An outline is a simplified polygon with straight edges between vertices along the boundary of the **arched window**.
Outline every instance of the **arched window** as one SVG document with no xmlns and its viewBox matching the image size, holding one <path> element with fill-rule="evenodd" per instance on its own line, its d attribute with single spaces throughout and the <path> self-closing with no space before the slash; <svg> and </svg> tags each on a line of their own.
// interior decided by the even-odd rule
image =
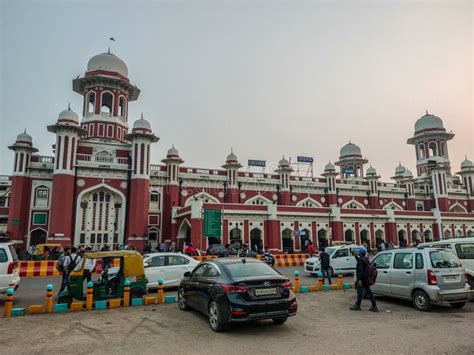
<svg viewBox="0 0 474 355">
<path fill-rule="evenodd" d="M 45 186 L 40 186 L 36 188 L 35 193 L 35 199 L 34 203 L 35 207 L 48 207 L 49 189 Z"/>
<path fill-rule="evenodd" d="M 443 140 L 440 144 L 440 155 L 444 157 L 447 157 L 446 146 L 445 142 Z"/>
<path fill-rule="evenodd" d="M 152 191 L 150 192 L 149 201 L 149 206 L 151 210 L 159 210 L 160 208 L 160 193 L 156 191 Z"/>
<path fill-rule="evenodd" d="M 86 105 L 86 113 L 89 114 L 94 114 L 95 112 L 95 105 L 96 97 L 95 92 L 92 91 L 87 94 Z"/>
<path fill-rule="evenodd" d="M 103 92 L 101 98 L 101 113 L 107 113 L 112 114 L 113 110 L 113 95 L 109 92 Z"/>
<path fill-rule="evenodd" d="M 345 238 L 345 241 L 348 242 L 353 242 L 354 240 L 354 232 L 352 230 L 348 229 L 349 230 L 346 230 L 344 234 Z"/>
<path fill-rule="evenodd" d="M 418 147 L 419 151 L 419 160 L 421 160 L 425 158 L 425 149 L 424 144 L 420 144 Z"/>
<path fill-rule="evenodd" d="M 428 146 L 430 154 L 430 156 L 438 156 L 438 147 L 436 142 L 430 142 Z"/>
<path fill-rule="evenodd" d="M 121 96 L 119 102 L 119 116 L 125 120 L 126 116 L 126 101 L 125 97 Z"/>
</svg>

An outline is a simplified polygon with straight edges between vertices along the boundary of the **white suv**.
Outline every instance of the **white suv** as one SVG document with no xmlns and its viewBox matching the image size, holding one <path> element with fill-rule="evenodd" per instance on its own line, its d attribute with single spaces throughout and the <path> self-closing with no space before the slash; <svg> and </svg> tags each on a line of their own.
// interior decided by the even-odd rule
<svg viewBox="0 0 474 355">
<path fill-rule="evenodd" d="M 0 293 L 5 293 L 10 288 L 17 289 L 20 283 L 20 279 L 18 267 L 18 257 L 14 248 L 13 243 L 6 242 L 0 242 Z"/>
<path fill-rule="evenodd" d="M 353 257 L 353 252 L 361 247 L 352 243 L 352 245 L 344 245 L 329 247 L 324 248 L 326 252 L 330 257 L 330 265 L 329 272 L 331 277 L 334 275 L 339 273 L 344 274 L 354 273 L 356 266 L 356 260 L 354 256 Z M 305 272 L 314 275 L 321 271 L 320 261 L 318 257 L 309 257 L 305 262 Z"/>
</svg>

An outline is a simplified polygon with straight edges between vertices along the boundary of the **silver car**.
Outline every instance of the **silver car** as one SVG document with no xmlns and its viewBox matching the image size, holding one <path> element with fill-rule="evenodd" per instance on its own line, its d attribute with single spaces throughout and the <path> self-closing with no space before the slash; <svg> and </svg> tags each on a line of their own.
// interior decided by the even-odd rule
<svg viewBox="0 0 474 355">
<path fill-rule="evenodd" d="M 462 308 L 471 296 L 470 286 L 466 283 L 465 271 L 456 255 L 449 250 L 437 248 L 410 248 L 408 249 L 397 249 L 384 251 L 376 255 L 373 261 L 377 268 L 378 273 L 376 283 L 372 288 L 373 294 L 411 300 L 416 309 L 428 312 L 433 304 L 449 304 L 454 308 Z"/>
</svg>

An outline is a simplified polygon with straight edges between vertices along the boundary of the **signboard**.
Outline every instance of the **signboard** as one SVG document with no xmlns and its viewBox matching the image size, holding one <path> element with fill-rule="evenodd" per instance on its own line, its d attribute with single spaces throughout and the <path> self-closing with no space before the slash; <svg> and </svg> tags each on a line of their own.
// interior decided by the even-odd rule
<svg viewBox="0 0 474 355">
<path fill-rule="evenodd" d="M 342 169 L 342 173 L 349 174 L 354 174 L 354 168 L 352 167 L 346 167 Z"/>
<path fill-rule="evenodd" d="M 19 223 L 19 219 L 13 219 L 12 221 L 12 225 L 18 225 Z"/>
<path fill-rule="evenodd" d="M 47 217 L 46 213 L 34 213 L 33 218 L 33 224 L 36 225 L 46 225 L 46 217 Z"/>
<path fill-rule="evenodd" d="M 297 162 L 304 163 L 313 163 L 314 160 L 313 157 L 297 156 Z"/>
<path fill-rule="evenodd" d="M 299 230 L 299 236 L 301 237 L 305 237 L 306 235 L 306 231 L 305 230 L 301 230 L 300 232 Z"/>
<path fill-rule="evenodd" d="M 203 235 L 206 237 L 212 237 L 221 238 L 222 215 L 221 210 L 215 209 L 204 209 L 204 228 Z"/>
<path fill-rule="evenodd" d="M 259 160 L 249 159 L 248 162 L 248 166 L 265 167 L 266 165 L 266 161 L 264 160 Z"/>
</svg>

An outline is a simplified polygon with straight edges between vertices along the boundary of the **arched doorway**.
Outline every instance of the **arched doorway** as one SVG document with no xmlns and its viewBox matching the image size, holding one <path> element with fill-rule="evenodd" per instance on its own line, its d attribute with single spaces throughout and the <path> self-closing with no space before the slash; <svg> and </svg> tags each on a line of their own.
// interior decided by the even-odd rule
<svg viewBox="0 0 474 355">
<path fill-rule="evenodd" d="M 445 232 L 444 230 L 444 238 L 447 239 L 451 238 L 452 236 L 451 232 L 450 230 L 446 230 Z"/>
<path fill-rule="evenodd" d="M 375 232 L 376 246 L 378 249 L 383 241 L 384 243 L 384 232 L 380 229 Z"/>
<path fill-rule="evenodd" d="M 415 246 L 419 243 L 420 243 L 420 235 L 418 231 L 419 230 L 412 230 L 411 234 L 412 236 L 412 241 Z"/>
<path fill-rule="evenodd" d="M 31 230 L 30 237 L 30 241 L 29 245 L 31 246 L 35 246 L 39 244 L 43 244 L 46 243 L 47 236 L 47 232 L 44 230 L 39 228 L 32 231 Z"/>
<path fill-rule="evenodd" d="M 109 186 L 102 184 L 89 190 L 84 190 L 78 197 L 79 202 L 77 207 L 76 230 L 74 244 L 77 245 L 89 246 L 96 250 L 100 249 L 106 245 L 112 248 L 115 246 L 124 244 L 124 233 L 125 211 L 124 196 L 120 191 L 116 190 Z M 141 238 L 147 236 L 137 236 Z"/>
<path fill-rule="evenodd" d="M 427 242 L 431 242 L 432 240 L 432 234 L 430 230 L 425 230 L 423 234 L 424 236 L 424 241 Z"/>
<path fill-rule="evenodd" d="M 242 230 L 240 229 L 237 226 L 230 230 L 230 234 L 229 238 L 230 242 L 231 245 L 238 249 L 242 246 Z"/>
<path fill-rule="evenodd" d="M 282 231 L 282 246 L 283 252 L 293 252 L 293 242 L 292 235 L 293 233 L 291 229 L 287 228 Z"/>
<path fill-rule="evenodd" d="M 301 250 L 304 252 L 306 252 L 309 245 L 309 243 L 311 240 L 311 234 L 310 230 L 306 229 L 302 229 L 301 231 L 300 229 L 300 240 Z"/>
<path fill-rule="evenodd" d="M 364 229 L 360 231 L 360 237 L 362 245 L 364 243 L 368 244 L 367 245 L 367 249 L 370 250 L 370 239 L 369 232 L 365 229 Z"/>
<path fill-rule="evenodd" d="M 354 232 L 352 230 L 348 229 L 349 230 L 346 230 L 344 234 L 345 240 L 347 242 L 354 242 Z"/>
<path fill-rule="evenodd" d="M 250 231 L 250 239 L 251 243 L 250 248 L 257 253 L 262 251 L 263 247 L 262 238 L 262 232 L 259 228 L 255 228 Z"/>
<path fill-rule="evenodd" d="M 152 250 L 156 250 L 156 248 L 160 242 L 159 232 L 157 229 L 153 228 L 148 231 L 148 242 L 150 245 Z"/>
<path fill-rule="evenodd" d="M 182 250 L 184 246 L 185 242 L 187 244 L 191 243 L 191 227 L 188 221 L 188 220 L 185 219 L 182 223 L 178 231 L 178 250 Z"/>
<path fill-rule="evenodd" d="M 319 249 L 324 248 L 328 246 L 327 234 L 325 229 L 320 229 L 318 232 L 318 240 L 319 246 L 318 244 Z"/>
<path fill-rule="evenodd" d="M 473 234 L 473 230 L 472 232 L 471 230 L 467 232 L 467 237 L 472 237 L 474 233 Z"/>
<path fill-rule="evenodd" d="M 399 246 L 402 247 L 402 248 L 407 246 L 406 233 L 404 230 L 400 230 L 398 233 L 398 238 Z"/>
</svg>

